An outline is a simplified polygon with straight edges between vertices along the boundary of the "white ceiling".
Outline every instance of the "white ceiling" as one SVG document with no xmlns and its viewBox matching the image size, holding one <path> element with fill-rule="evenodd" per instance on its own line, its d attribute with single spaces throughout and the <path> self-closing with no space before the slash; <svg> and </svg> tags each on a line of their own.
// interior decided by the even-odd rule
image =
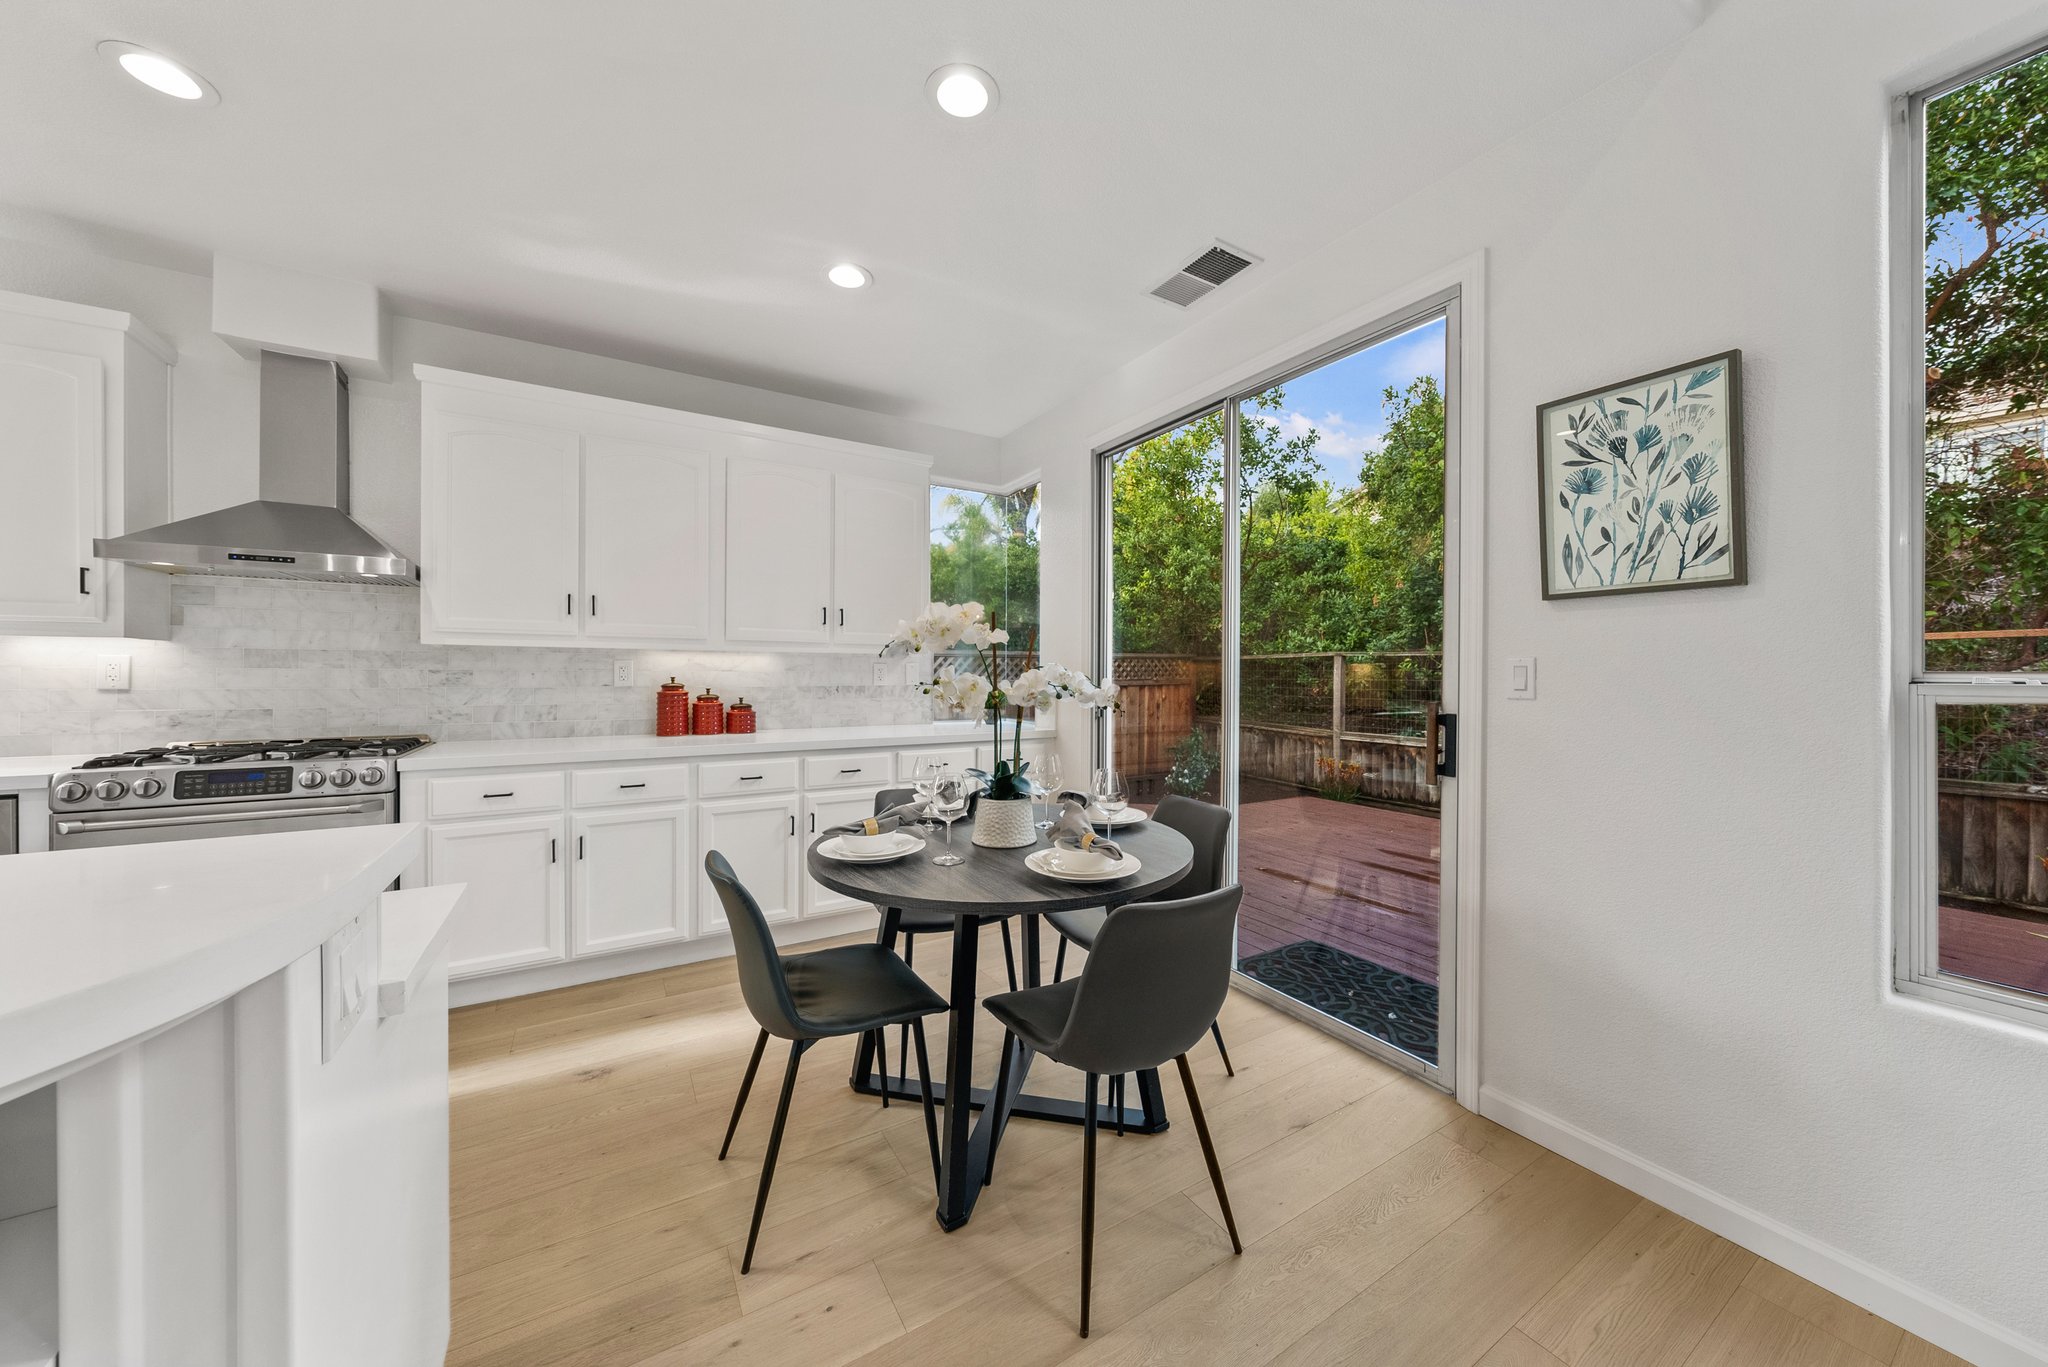
<svg viewBox="0 0 2048 1367">
<path fill-rule="evenodd" d="M 214 251 L 376 282 L 407 313 L 749 383 L 989 435 L 1004 435 L 1070 392 L 1693 27 L 1698 0 L 1030 0 L 342 0 L 8 0 L 0 56 L 0 203 L 120 231 L 192 260 Z M 218 107 L 184 107 L 129 80 L 93 49 L 104 38 L 130 39 L 185 61 L 221 89 Z M 1216 236 L 1267 261 L 1185 314 L 1144 293 Z M 923 91 L 929 71 L 954 60 L 984 65 L 1001 87 L 1000 109 L 971 123 L 939 115 Z M 836 290 L 822 272 L 847 258 L 875 273 L 869 290 Z"/>
</svg>

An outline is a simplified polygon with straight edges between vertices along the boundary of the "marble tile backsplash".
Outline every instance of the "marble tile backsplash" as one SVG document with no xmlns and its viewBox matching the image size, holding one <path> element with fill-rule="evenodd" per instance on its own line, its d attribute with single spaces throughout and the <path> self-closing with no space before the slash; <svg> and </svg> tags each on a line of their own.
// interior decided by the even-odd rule
<svg viewBox="0 0 2048 1367">
<path fill-rule="evenodd" d="M 871 655 L 701 653 L 599 649 L 422 645 L 417 592 L 403 588 L 179 576 L 174 579 L 171 641 L 0 638 L 0 755 L 112 751 L 174 740 L 420 732 L 444 740 L 653 733 L 656 688 L 672 674 L 696 692 L 712 688 L 729 704 L 742 695 L 759 710 L 761 728 L 906 723 L 930 719 L 930 704 L 906 685 L 876 686 Z M 102 692 L 94 687 L 97 658 L 107 653 L 132 657 L 131 690 Z M 633 688 L 612 687 L 612 662 L 630 658 L 637 669 Z"/>
</svg>

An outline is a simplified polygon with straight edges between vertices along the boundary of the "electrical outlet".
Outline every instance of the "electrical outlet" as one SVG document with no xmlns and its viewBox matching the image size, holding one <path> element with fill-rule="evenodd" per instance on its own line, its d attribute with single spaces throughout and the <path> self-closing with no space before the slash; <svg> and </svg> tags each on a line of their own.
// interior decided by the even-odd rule
<svg viewBox="0 0 2048 1367">
<path fill-rule="evenodd" d="M 377 988 L 373 976 L 375 937 L 366 929 L 364 917 L 359 916 L 342 927 L 321 948 L 322 996 L 322 1061 L 331 1060 L 364 1012 L 364 1007 Z"/>
<path fill-rule="evenodd" d="M 123 655 L 102 655 L 98 657 L 96 688 L 103 691 L 125 691 L 131 688 L 131 657 Z"/>
<path fill-rule="evenodd" d="M 886 686 L 900 684 L 904 681 L 903 666 L 899 661 L 879 659 L 873 662 L 873 683 L 877 686 Z"/>
<path fill-rule="evenodd" d="M 635 666 L 633 661 L 629 659 L 614 660 L 612 679 L 613 685 L 619 687 L 632 687 L 635 683 Z"/>
</svg>

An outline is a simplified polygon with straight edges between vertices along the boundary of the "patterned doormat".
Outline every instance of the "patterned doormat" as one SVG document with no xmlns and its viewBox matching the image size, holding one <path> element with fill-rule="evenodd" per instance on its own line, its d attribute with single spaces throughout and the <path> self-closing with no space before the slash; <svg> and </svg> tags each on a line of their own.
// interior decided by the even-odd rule
<svg viewBox="0 0 2048 1367">
<path fill-rule="evenodd" d="M 1239 971 L 1432 1065 L 1438 1062 L 1438 988 L 1413 977 L 1331 947 L 1310 941 L 1298 941 L 1239 960 Z"/>
</svg>

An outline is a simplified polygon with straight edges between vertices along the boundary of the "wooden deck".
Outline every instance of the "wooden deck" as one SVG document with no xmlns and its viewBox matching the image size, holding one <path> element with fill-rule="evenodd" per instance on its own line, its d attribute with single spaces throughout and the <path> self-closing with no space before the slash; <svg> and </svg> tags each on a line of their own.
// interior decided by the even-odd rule
<svg viewBox="0 0 2048 1367">
<path fill-rule="evenodd" d="M 1994 909 L 1974 905 L 1944 904 L 1940 910 L 1940 966 L 1945 972 L 2040 993 L 2048 993 L 2048 918 L 2019 912 L 2002 913 Z"/>
<path fill-rule="evenodd" d="M 1240 880 L 1246 889 L 1239 929 L 1239 958 L 1300 940 L 1319 942 L 1433 984 L 1437 983 L 1439 931 L 1439 820 L 1421 812 L 1340 802 L 1311 795 L 1293 795 L 1247 802 L 1242 809 L 1239 851 Z"/>
</svg>

